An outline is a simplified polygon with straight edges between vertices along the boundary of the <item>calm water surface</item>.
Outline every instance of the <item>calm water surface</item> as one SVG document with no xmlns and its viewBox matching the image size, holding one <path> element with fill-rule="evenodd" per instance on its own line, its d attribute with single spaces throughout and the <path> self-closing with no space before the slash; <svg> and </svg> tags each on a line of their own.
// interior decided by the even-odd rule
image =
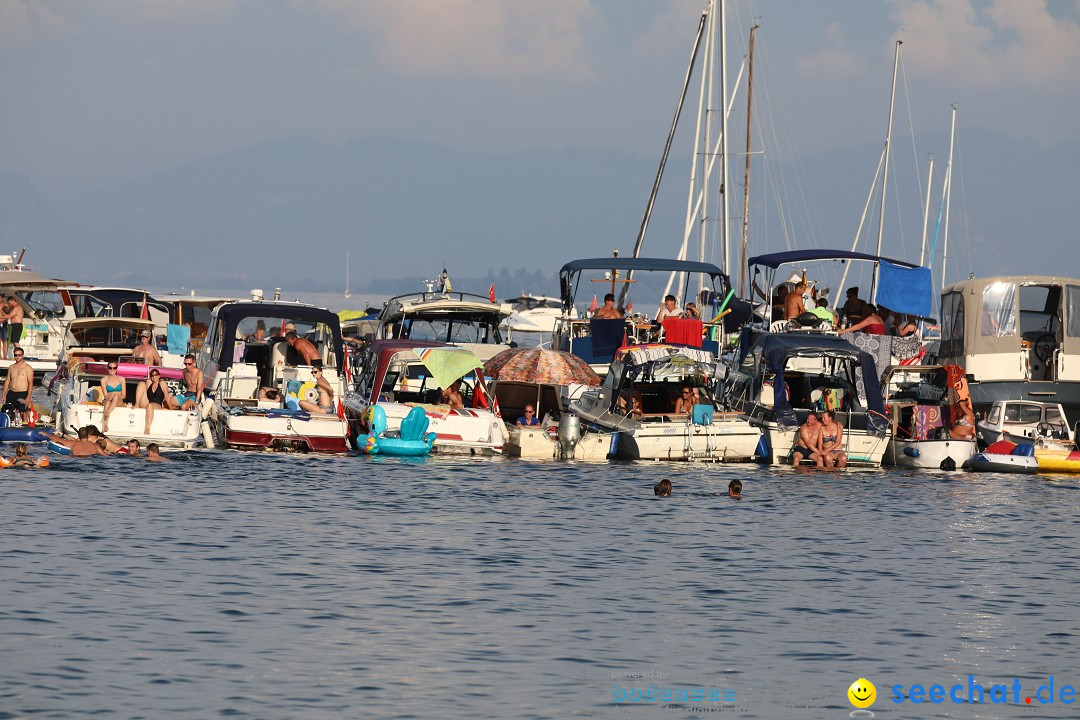
<svg viewBox="0 0 1080 720">
<path fill-rule="evenodd" d="M 786 469 L 641 464 L 572 464 L 436 458 L 417 461 L 189 452 L 160 467 L 128 458 L 57 459 L 50 471 L 0 471 L 3 537 L 0 555 L 0 718 L 427 718 L 700 717 L 707 710 L 745 718 L 848 717 L 847 686 L 862 676 L 878 685 L 877 717 L 1078 717 L 1077 705 L 1024 706 L 1023 700 L 1048 680 L 1080 687 L 1077 488 L 1073 478 L 891 472 L 799 473 Z M 892 704 L 891 686 L 967 684 L 969 674 L 984 685 L 1022 681 L 1021 704 Z M 620 691 L 657 687 L 722 690 L 727 702 L 613 704 Z M 653 498 L 651 485 L 664 476 L 676 485 L 672 498 Z M 743 501 L 726 498 L 726 483 L 737 476 L 746 484 Z"/>
</svg>

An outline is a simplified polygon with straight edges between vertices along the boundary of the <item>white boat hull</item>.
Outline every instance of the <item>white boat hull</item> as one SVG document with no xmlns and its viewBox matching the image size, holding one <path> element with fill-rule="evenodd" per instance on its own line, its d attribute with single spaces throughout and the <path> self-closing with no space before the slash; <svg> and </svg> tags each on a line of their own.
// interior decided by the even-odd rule
<svg viewBox="0 0 1080 720">
<path fill-rule="evenodd" d="M 880 467 L 888 444 L 888 438 L 869 434 L 862 431 L 844 430 L 843 448 L 847 456 L 847 465 L 861 467 Z M 791 452 L 795 444 L 798 430 L 780 430 L 775 423 L 770 422 L 762 425 L 760 429 L 768 447 L 767 461 L 771 464 L 791 464 Z M 804 464 L 808 460 L 804 458 Z"/>
<path fill-rule="evenodd" d="M 978 451 L 977 443 L 973 440 L 913 440 L 899 439 L 894 436 L 888 444 L 883 460 L 883 464 L 900 468 L 923 469 L 959 469 Z"/>
<path fill-rule="evenodd" d="M 515 426 L 508 428 L 509 436 L 505 446 L 506 455 L 530 459 L 551 459 L 559 456 L 559 445 L 557 440 L 551 438 L 546 430 Z"/>
<path fill-rule="evenodd" d="M 103 408 L 99 405 L 77 404 L 72 406 L 64 405 L 57 416 L 56 425 L 59 430 L 69 433 L 87 425 L 95 425 L 112 440 L 122 443 L 135 438 L 144 446 L 149 443 L 156 443 L 161 447 L 190 448 L 201 443 L 201 430 L 202 414 L 197 410 L 186 411 L 160 409 L 155 411 L 149 434 L 145 430 L 146 410 L 137 408 L 117 407 L 110 414 L 107 432 L 105 428 Z"/>
<path fill-rule="evenodd" d="M 435 433 L 436 438 L 432 452 L 438 454 L 481 455 L 503 455 L 509 433 L 503 421 L 489 410 L 475 409 L 452 409 L 447 406 L 423 405 L 429 421 L 428 432 Z M 380 402 L 379 406 L 386 412 L 387 432 L 392 435 L 400 432 L 401 423 L 416 404 L 410 403 Z M 362 419 L 368 404 L 353 397 L 346 399 L 346 413 L 352 421 L 354 434 L 365 435 L 367 431 Z"/>
<path fill-rule="evenodd" d="M 224 447 L 249 450 L 273 450 L 309 452 L 344 453 L 348 451 L 348 423 L 335 415 L 308 414 L 305 420 L 303 415 L 289 416 L 273 416 L 256 412 L 231 413 L 221 406 L 216 405 L 212 419 L 216 428 L 217 443 Z"/>
</svg>

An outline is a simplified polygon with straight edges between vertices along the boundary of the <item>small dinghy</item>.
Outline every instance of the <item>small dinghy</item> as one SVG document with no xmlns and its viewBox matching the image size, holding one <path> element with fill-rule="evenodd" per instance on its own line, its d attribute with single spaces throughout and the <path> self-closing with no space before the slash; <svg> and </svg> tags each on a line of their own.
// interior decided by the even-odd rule
<svg viewBox="0 0 1080 720">
<path fill-rule="evenodd" d="M 974 471 L 987 472 L 1033 474 L 1039 470 L 1039 464 L 1034 455 L 1034 446 L 1030 444 L 1021 444 L 1017 445 L 1007 441 L 999 441 L 987 447 L 985 451 L 973 455 L 965 464 L 966 468 Z"/>
</svg>

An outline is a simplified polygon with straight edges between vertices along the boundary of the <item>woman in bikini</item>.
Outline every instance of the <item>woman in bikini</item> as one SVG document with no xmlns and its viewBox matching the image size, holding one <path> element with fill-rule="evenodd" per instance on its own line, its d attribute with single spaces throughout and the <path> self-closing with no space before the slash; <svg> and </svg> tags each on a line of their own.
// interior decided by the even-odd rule
<svg viewBox="0 0 1080 720">
<path fill-rule="evenodd" d="M 837 467 L 845 469 L 847 457 L 842 448 L 843 434 L 843 427 L 836 421 L 835 411 L 827 410 L 822 414 L 821 429 L 821 441 L 823 449 L 824 467 L 829 468 Z"/>
<path fill-rule="evenodd" d="M 865 306 L 866 317 L 859 322 L 838 331 L 839 334 L 861 330 L 866 334 L 879 335 L 886 335 L 886 329 L 885 322 L 877 313 L 876 306 L 867 303 Z"/>
<path fill-rule="evenodd" d="M 104 415 L 103 426 L 103 432 L 109 432 L 109 418 L 112 411 L 117 407 L 123 404 L 126 393 L 126 380 L 117 374 L 118 365 L 116 360 L 109 360 L 107 366 L 107 375 L 103 377 L 100 383 L 100 388 L 102 392 L 102 402 Z"/>
<path fill-rule="evenodd" d="M 140 382 L 137 388 L 136 407 L 145 409 L 146 417 L 144 434 L 149 435 L 155 409 L 176 409 L 176 404 L 170 393 L 166 384 L 162 382 L 159 370 L 151 368 L 148 376 L 148 380 Z"/>
</svg>

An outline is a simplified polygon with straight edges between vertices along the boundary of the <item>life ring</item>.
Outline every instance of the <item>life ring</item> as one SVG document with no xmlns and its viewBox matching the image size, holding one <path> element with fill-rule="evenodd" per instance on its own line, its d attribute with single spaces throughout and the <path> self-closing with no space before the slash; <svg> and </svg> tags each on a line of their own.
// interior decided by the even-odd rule
<svg viewBox="0 0 1080 720">
<path fill-rule="evenodd" d="M 51 451 L 61 455 L 71 455 L 71 448 L 51 440 L 47 444 L 47 448 Z"/>
</svg>

